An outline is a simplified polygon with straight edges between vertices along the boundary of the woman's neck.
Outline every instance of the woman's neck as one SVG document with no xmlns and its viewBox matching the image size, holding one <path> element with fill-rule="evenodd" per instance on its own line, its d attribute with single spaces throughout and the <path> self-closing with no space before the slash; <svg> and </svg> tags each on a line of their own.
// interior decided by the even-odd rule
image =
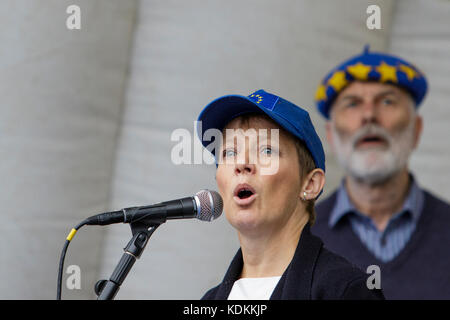
<svg viewBox="0 0 450 320">
<path fill-rule="evenodd" d="M 308 214 L 301 214 L 301 219 L 294 215 L 290 216 L 292 221 L 288 221 L 283 227 L 270 230 L 266 230 L 258 235 L 247 236 L 241 233 L 239 235 L 244 264 L 243 269 L 241 274 L 241 278 L 249 278 L 266 277 L 281 276 L 293 258 L 302 231 L 308 220 Z"/>
</svg>

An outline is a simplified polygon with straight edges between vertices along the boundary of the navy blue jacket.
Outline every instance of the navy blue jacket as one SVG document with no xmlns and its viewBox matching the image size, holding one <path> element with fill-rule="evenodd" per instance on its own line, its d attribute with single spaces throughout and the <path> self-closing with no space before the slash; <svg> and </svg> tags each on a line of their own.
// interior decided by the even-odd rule
<svg viewBox="0 0 450 320">
<path fill-rule="evenodd" d="M 352 265 L 348 261 L 324 248 L 321 239 L 311 234 L 309 224 L 307 224 L 302 231 L 294 256 L 275 288 L 270 298 L 272 300 L 287 299 L 291 300 L 298 299 L 306 300 L 315 299 L 350 299 L 354 300 L 365 299 L 384 299 L 382 292 L 376 289 L 371 290 L 367 288 L 366 282 L 369 275 Z M 240 248 L 232 261 L 221 284 L 209 290 L 201 299 L 208 300 L 223 300 L 227 299 L 235 281 L 239 279 L 243 265 L 243 260 Z"/>
<path fill-rule="evenodd" d="M 423 208 L 415 230 L 405 247 L 393 260 L 385 263 L 376 258 L 363 244 L 354 232 L 348 219 L 342 219 L 332 230 L 328 225 L 329 217 L 336 200 L 336 192 L 331 195 L 316 206 L 317 217 L 315 225 L 311 228 L 312 232 L 323 240 L 326 248 L 344 257 L 350 262 L 356 264 L 361 270 L 366 270 L 369 265 L 379 265 L 381 274 L 381 287 L 386 299 L 450 299 L 450 205 L 434 196 L 430 192 L 424 191 L 425 198 Z"/>
</svg>

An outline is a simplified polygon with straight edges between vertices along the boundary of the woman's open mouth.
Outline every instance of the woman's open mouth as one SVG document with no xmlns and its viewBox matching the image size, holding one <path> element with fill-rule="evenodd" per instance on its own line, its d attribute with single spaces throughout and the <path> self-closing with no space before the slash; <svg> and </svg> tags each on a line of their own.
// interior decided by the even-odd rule
<svg viewBox="0 0 450 320">
<path fill-rule="evenodd" d="M 234 192 L 234 196 L 233 198 L 237 204 L 241 206 L 245 206 L 250 204 L 254 201 L 256 197 L 256 193 L 252 186 L 251 186 L 247 184 L 240 184 L 235 188 Z"/>
</svg>

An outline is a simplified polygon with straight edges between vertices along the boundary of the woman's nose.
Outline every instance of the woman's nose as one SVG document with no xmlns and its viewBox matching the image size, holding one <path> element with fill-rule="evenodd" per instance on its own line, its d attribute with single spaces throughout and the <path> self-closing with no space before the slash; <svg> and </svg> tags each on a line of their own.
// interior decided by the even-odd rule
<svg viewBox="0 0 450 320">
<path fill-rule="evenodd" d="M 256 170 L 255 164 L 250 163 L 249 164 L 247 160 L 245 163 L 237 163 L 235 166 L 235 173 L 236 175 L 241 174 L 254 174 Z"/>
</svg>

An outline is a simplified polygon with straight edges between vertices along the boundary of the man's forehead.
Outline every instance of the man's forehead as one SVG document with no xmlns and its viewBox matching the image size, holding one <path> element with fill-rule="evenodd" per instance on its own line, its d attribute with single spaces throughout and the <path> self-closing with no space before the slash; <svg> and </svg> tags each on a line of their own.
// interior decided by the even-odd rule
<svg viewBox="0 0 450 320">
<path fill-rule="evenodd" d="M 355 81 L 350 84 L 344 89 L 340 92 L 336 99 L 337 100 L 347 96 L 362 96 L 360 97 L 369 96 L 375 96 L 380 94 L 389 93 L 393 93 L 403 95 L 408 95 L 408 93 L 403 89 L 397 86 L 392 84 L 369 81 L 365 82 L 361 81 Z"/>
</svg>

